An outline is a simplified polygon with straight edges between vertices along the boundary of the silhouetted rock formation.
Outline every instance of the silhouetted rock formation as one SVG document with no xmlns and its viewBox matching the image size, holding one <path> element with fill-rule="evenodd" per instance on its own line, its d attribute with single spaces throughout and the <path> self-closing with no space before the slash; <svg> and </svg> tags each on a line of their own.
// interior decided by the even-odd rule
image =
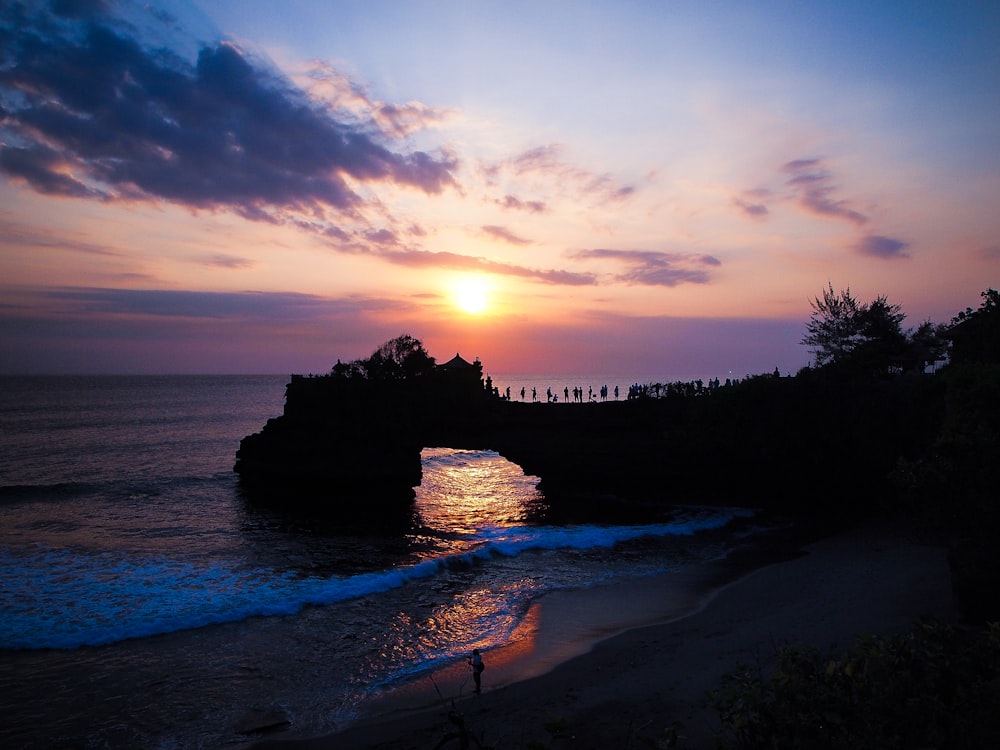
<svg viewBox="0 0 1000 750">
<path fill-rule="evenodd" d="M 432 446 L 494 450 L 537 477 L 550 505 L 619 499 L 655 504 L 690 503 L 768 507 L 802 515 L 829 513 L 849 515 L 864 511 L 888 491 L 888 478 L 901 455 L 917 454 L 940 428 L 941 391 L 930 378 L 913 378 L 909 387 L 882 383 L 844 386 L 803 378 L 761 376 L 733 386 L 698 391 L 699 395 L 574 404 L 518 403 L 498 398 L 482 385 L 480 363 L 467 367 L 439 367 L 415 377 L 388 381 L 293 376 L 288 386 L 284 414 L 241 442 L 235 468 L 246 487 L 295 485 L 327 500 L 367 497 L 388 501 L 409 500 L 421 479 L 420 450 Z"/>
<path fill-rule="evenodd" d="M 381 346 L 369 359 L 335 366 L 328 377 L 291 376 L 283 415 L 241 442 L 235 469 L 248 491 L 277 486 L 274 498 L 282 504 L 297 500 L 337 518 L 360 509 L 377 510 L 395 502 L 404 510 L 421 478 L 420 450 L 430 446 L 494 450 L 538 477 L 550 509 L 570 515 L 579 503 L 606 505 L 610 498 L 661 504 L 718 504 L 767 508 L 830 525 L 887 510 L 920 516 L 955 539 L 951 556 L 956 593 L 967 617 L 974 620 L 995 619 L 1000 611 L 994 594 L 1000 570 L 1000 506 L 995 502 L 1000 470 L 1000 292 L 989 289 L 980 308 L 960 313 L 945 333 L 954 342 L 949 365 L 934 374 L 905 369 L 894 372 L 831 366 L 802 370 L 797 376 L 759 375 L 731 384 L 654 384 L 635 400 L 594 403 L 516 403 L 501 399 L 482 379 L 482 365 L 457 358 L 437 367 L 416 339 L 404 335 Z M 289 484 L 311 492 L 286 492 Z"/>
<path fill-rule="evenodd" d="M 381 497 L 393 499 L 410 498 L 421 479 L 420 453 L 428 434 L 453 431 L 470 432 L 473 418 L 487 397 L 480 379 L 481 365 L 470 365 L 470 369 L 445 368 L 408 378 L 381 380 L 329 376 L 307 377 L 293 375 L 286 388 L 284 415 L 268 420 L 263 430 L 242 439 L 234 468 L 246 487 L 269 488 L 283 486 L 312 490 L 312 494 Z"/>
</svg>

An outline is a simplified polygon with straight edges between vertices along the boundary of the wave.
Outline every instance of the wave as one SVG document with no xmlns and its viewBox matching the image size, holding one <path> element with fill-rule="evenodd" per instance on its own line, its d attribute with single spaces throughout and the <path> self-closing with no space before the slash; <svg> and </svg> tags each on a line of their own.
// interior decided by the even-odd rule
<svg viewBox="0 0 1000 750">
<path fill-rule="evenodd" d="M 489 552 L 511 557 L 527 550 L 585 549 L 609 548 L 617 544 L 646 537 L 688 536 L 701 532 L 723 528 L 737 518 L 750 518 L 753 514 L 753 510 L 735 509 L 722 509 L 710 515 L 697 515 L 660 524 L 646 525 L 614 526 L 585 525 L 561 527 L 516 527 L 481 530 L 479 534 L 488 540 L 486 548 Z"/>
<path fill-rule="evenodd" d="M 293 615 L 308 606 L 324 606 L 383 593 L 448 571 L 482 564 L 495 557 L 513 557 L 538 550 L 599 549 L 646 537 L 685 536 L 723 527 L 736 518 L 753 515 L 748 511 L 731 509 L 662 524 L 639 526 L 514 527 L 481 529 L 470 549 L 386 570 L 344 576 L 304 577 L 274 570 L 141 557 L 115 552 L 96 554 L 65 550 L 36 550 L 28 554 L 0 553 L 0 649 L 66 649 L 107 644 L 262 616 Z"/>
</svg>

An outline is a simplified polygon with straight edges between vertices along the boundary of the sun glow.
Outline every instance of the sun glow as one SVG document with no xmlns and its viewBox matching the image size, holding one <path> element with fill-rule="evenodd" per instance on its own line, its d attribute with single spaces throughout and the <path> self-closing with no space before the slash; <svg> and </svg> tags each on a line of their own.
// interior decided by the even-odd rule
<svg viewBox="0 0 1000 750">
<path fill-rule="evenodd" d="M 464 277 L 456 281 L 454 285 L 454 301 L 459 308 L 469 314 L 481 314 L 486 310 L 488 301 L 488 288 L 484 279 L 477 277 Z"/>
</svg>

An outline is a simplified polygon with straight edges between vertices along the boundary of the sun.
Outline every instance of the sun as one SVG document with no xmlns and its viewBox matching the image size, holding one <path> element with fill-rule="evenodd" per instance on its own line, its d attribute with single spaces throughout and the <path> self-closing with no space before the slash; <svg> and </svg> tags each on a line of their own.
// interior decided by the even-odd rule
<svg viewBox="0 0 1000 750">
<path fill-rule="evenodd" d="M 488 301 L 488 287 L 483 279 L 475 277 L 466 277 L 456 281 L 454 286 L 455 304 L 462 310 L 470 314 L 481 314 L 486 310 Z"/>
</svg>

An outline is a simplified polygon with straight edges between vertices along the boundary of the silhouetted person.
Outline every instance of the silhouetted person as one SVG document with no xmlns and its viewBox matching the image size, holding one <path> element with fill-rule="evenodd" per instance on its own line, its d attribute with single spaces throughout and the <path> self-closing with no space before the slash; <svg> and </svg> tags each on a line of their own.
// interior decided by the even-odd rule
<svg viewBox="0 0 1000 750">
<path fill-rule="evenodd" d="M 485 668 L 483 660 L 478 649 L 474 649 L 472 653 L 468 658 L 468 663 L 471 667 L 475 684 L 474 693 L 481 693 L 481 675 Z"/>
<path fill-rule="evenodd" d="M 569 400 L 569 391 L 568 387 L 564 387 L 564 401 L 568 402 Z"/>
<path fill-rule="evenodd" d="M 525 387 L 522 386 L 521 390 L 520 391 L 520 396 L 522 401 L 524 400 L 526 391 L 525 392 Z"/>
<path fill-rule="evenodd" d="M 532 400 L 533 402 L 537 401 L 537 391 L 535 387 L 533 387 L 532 390 Z"/>
</svg>

